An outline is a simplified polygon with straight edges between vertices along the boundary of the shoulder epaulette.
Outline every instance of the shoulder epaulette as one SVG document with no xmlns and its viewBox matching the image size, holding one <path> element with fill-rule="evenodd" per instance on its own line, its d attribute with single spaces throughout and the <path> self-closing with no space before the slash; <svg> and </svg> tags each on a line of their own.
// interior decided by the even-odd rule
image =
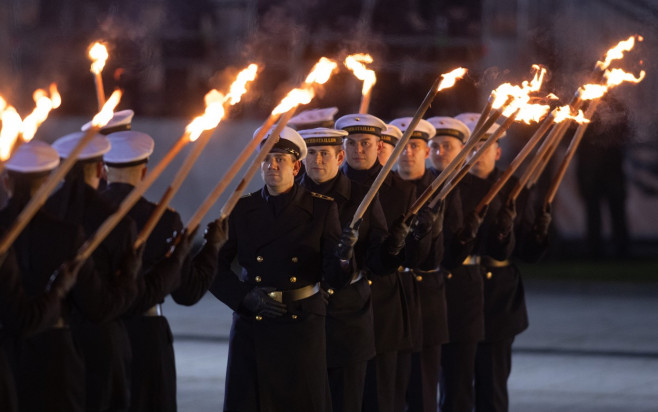
<svg viewBox="0 0 658 412">
<path fill-rule="evenodd" d="M 333 201 L 336 200 L 332 197 L 321 194 L 314 192 L 310 191 L 310 193 L 313 197 L 322 199 L 324 200 Z"/>
<path fill-rule="evenodd" d="M 247 198 L 251 196 L 255 193 L 257 192 L 250 192 L 252 193 L 243 194 L 245 195 L 241 196 L 241 198 Z"/>
</svg>

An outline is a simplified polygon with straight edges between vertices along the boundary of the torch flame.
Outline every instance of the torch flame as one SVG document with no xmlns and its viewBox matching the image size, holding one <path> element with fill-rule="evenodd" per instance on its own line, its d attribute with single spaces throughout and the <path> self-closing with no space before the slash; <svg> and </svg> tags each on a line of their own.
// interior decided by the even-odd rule
<svg viewBox="0 0 658 412">
<path fill-rule="evenodd" d="M 95 115 L 92 120 L 92 126 L 100 128 L 104 126 L 113 118 L 114 110 L 120 101 L 122 94 L 121 90 L 115 90 L 110 97 L 105 103 L 102 108 L 100 112 Z"/>
<path fill-rule="evenodd" d="M 100 74 L 102 71 L 109 56 L 107 49 L 105 45 L 99 42 L 95 42 L 89 50 L 89 56 L 92 61 L 91 71 L 96 74 Z"/>
<path fill-rule="evenodd" d="M 460 67 L 448 73 L 441 75 L 442 79 L 437 89 L 439 91 L 452 87 L 456 82 L 456 80 L 463 78 L 467 71 L 465 68 Z"/>
<path fill-rule="evenodd" d="M 631 73 L 626 72 L 621 69 L 613 69 L 605 71 L 604 75 L 607 81 L 607 84 L 609 87 L 616 86 L 624 82 L 628 82 L 637 83 L 641 82 L 644 78 L 646 74 L 644 70 L 642 70 L 637 78 Z"/>
<path fill-rule="evenodd" d="M 234 105 L 238 103 L 241 99 L 242 95 L 243 95 L 247 92 L 246 85 L 247 83 L 254 80 L 256 76 L 259 67 L 255 64 L 250 64 L 247 68 L 241 71 L 238 75 L 235 81 L 231 84 L 229 92 L 226 97 L 226 100 L 228 100 L 230 105 Z"/>
<path fill-rule="evenodd" d="M 313 98 L 315 94 L 313 88 L 306 88 L 302 89 L 296 88 L 289 92 L 279 104 L 272 112 L 273 115 L 278 115 L 286 112 L 299 105 L 304 104 L 308 104 Z"/>
<path fill-rule="evenodd" d="M 59 108 L 62 102 L 62 101 L 60 93 L 58 91 L 56 83 L 51 83 L 49 89 L 50 95 L 50 99 L 52 103 L 53 107 L 53 109 Z"/>
<path fill-rule="evenodd" d="M 366 68 L 365 63 L 373 63 L 373 58 L 368 54 L 364 54 L 360 53 L 347 56 L 344 62 L 345 66 L 360 80 L 363 81 L 362 90 L 362 95 L 366 95 L 376 82 L 376 75 L 374 71 Z"/>
<path fill-rule="evenodd" d="M 530 102 L 531 98 L 530 94 L 540 90 L 546 73 L 546 69 L 538 65 L 533 65 L 532 68 L 536 71 L 532 81 L 522 81 L 521 86 L 513 85 L 509 83 L 504 83 L 492 92 L 494 99 L 491 107 L 498 109 L 502 107 L 509 97 L 513 98 L 512 102 L 507 106 L 503 112 L 504 116 L 508 117 L 520 109 L 514 120 L 527 123 L 540 121 L 550 111 L 550 106 L 542 104 L 534 103 Z M 548 98 L 553 98 L 554 95 L 549 95 Z"/>
<path fill-rule="evenodd" d="M 642 36 L 634 35 L 625 40 L 620 41 L 617 45 L 607 51 L 604 62 L 598 61 L 597 65 L 601 70 L 605 70 L 609 67 L 613 60 L 623 59 L 624 53 L 634 48 L 636 36 L 639 42 L 643 40 Z"/>
<path fill-rule="evenodd" d="M 6 100 L 0 96 L 0 115 L 3 112 L 7 105 Z"/>
<path fill-rule="evenodd" d="M 338 64 L 334 61 L 323 56 L 314 66 L 312 70 L 309 74 L 305 80 L 305 83 L 309 85 L 314 83 L 317 84 L 322 84 L 326 83 L 332 74 L 337 68 Z"/>
<path fill-rule="evenodd" d="M 55 84 L 54 83 L 50 85 L 51 98 L 49 98 L 45 90 L 41 89 L 36 90 L 33 95 L 33 98 L 35 102 L 35 109 L 22 121 L 22 137 L 25 142 L 29 142 L 34 136 L 38 128 L 47 118 L 50 111 L 58 107 L 61 103 L 61 97 L 58 92 Z"/>
<path fill-rule="evenodd" d="M 290 110 L 299 105 L 309 103 L 315 95 L 314 84 L 322 84 L 326 83 L 334 71 L 338 66 L 336 62 L 323 56 L 314 66 L 311 72 L 310 72 L 301 88 L 296 88 L 290 91 L 273 110 L 270 114 L 275 115 L 280 115 Z"/>
<path fill-rule="evenodd" d="M 20 115 L 17 112 L 13 106 L 7 106 L 5 101 L 5 107 L 1 114 L 2 128 L 0 132 L 0 161 L 5 161 L 10 157 L 12 149 L 16 141 L 21 130 L 22 122 Z"/>
<path fill-rule="evenodd" d="M 570 105 L 566 105 L 557 108 L 553 110 L 553 119 L 554 123 L 560 123 L 568 119 L 573 120 L 580 124 L 587 123 L 591 120 L 586 118 L 582 110 L 579 110 L 576 115 L 572 115 Z"/>
<path fill-rule="evenodd" d="M 189 135 L 189 139 L 191 142 L 196 141 L 203 131 L 212 129 L 216 127 L 225 115 L 224 102 L 226 100 L 223 94 L 218 91 L 213 89 L 204 96 L 206 106 L 204 114 L 193 119 L 186 127 L 186 131 Z"/>
<path fill-rule="evenodd" d="M 586 84 L 581 87 L 578 92 L 579 96 L 582 100 L 591 100 L 599 98 L 603 96 L 607 91 L 609 87 L 605 85 L 595 84 Z"/>
</svg>

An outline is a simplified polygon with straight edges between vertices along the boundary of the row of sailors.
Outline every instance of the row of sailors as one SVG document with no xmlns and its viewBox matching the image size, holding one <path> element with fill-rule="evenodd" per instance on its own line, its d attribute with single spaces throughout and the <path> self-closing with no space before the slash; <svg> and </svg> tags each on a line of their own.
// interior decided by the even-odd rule
<svg viewBox="0 0 658 412">
<path fill-rule="evenodd" d="M 515 336 L 528 326 L 523 289 L 519 271 L 508 259 L 516 253 L 531 261 L 537 259 L 545 248 L 550 214 L 534 207 L 536 201 L 527 193 L 514 204 L 506 204 L 508 188 L 480 216 L 472 211 L 501 173 L 495 166 L 502 150 L 495 144 L 443 203 L 421 209 L 412 228 L 402 218 L 414 201 L 462 148 L 478 119 L 477 114 L 464 114 L 461 119 L 442 117 L 419 121 L 397 163 L 397 171 L 386 177 L 377 196 L 354 231 L 349 226 L 357 207 L 378 175 L 389 152 L 410 123 L 410 118 L 396 119 L 389 125 L 372 115 L 356 114 L 340 117 L 331 128 L 313 128 L 308 121 L 334 124 L 319 112 L 292 120 L 299 132 L 288 127 L 260 167 L 265 187 L 242 198 L 229 218 L 229 238 L 219 253 L 218 272 L 210 292 L 235 311 L 230 338 L 224 405 L 226 411 L 272 410 L 277 411 L 437 411 L 437 402 L 442 411 L 500 411 L 509 408 L 506 382 L 511 370 L 511 346 Z M 238 274 L 231 269 L 235 258 L 242 270 Z M 327 244 L 338 243 L 337 249 L 327 248 Z M 433 167 L 425 167 L 429 156 Z"/>
<path fill-rule="evenodd" d="M 49 201 L 42 215 L 72 223 L 79 238 L 66 245 L 64 229 L 37 226 L 24 232 L 36 238 L 16 242 L 1 270 L 14 273 L 12 290 L 23 288 L 35 315 L 21 325 L 10 324 L 22 313 L 2 295 L 4 332 L 18 390 L 20 410 L 175 410 L 175 372 L 169 327 L 156 306 L 170 293 L 179 304 L 195 304 L 209 286 L 215 296 L 235 311 L 231 333 L 224 403 L 226 411 L 277 410 L 387 411 L 436 410 L 439 383 L 441 411 L 507 410 L 506 381 L 511 369 L 511 343 L 528 324 L 519 270 L 507 260 L 513 253 L 535 260 L 545 247 L 550 214 L 536 210 L 528 193 L 514 207 L 496 199 L 482 217 L 471 212 L 499 174 L 494 165 L 501 152 L 496 145 L 439 207 L 422 209 L 413 228 L 400 217 L 462 147 L 478 117 L 469 113 L 460 119 L 444 117 L 421 120 L 399 159 L 397 172 L 389 175 L 355 231 L 348 226 L 357 208 L 410 119 L 398 119 L 390 125 L 371 115 L 346 115 L 333 124 L 334 110 L 307 113 L 290 122 L 301 131 L 287 128 L 260 168 L 265 187 L 242 198 L 227 222 L 212 222 L 206 233 L 206 244 L 193 259 L 188 256 L 193 234 L 185 234 L 169 258 L 167 239 L 182 228 L 179 215 L 171 211 L 163 217 L 141 256 L 131 248 L 135 230 L 144 225 L 154 205 L 142 198 L 125 222 L 113 232 L 76 277 L 65 265 L 48 288 L 48 277 L 104 219 L 145 175 L 145 161 L 153 149 L 152 139 L 140 132 L 110 130 L 111 149 L 99 140 L 79 157 L 79 166 Z M 29 182 L 27 193 L 35 189 L 39 178 L 56 165 L 57 157 L 66 157 L 63 142 L 76 140 L 74 135 L 56 141 L 46 168 L 21 170 L 19 151 L 7 167 L 10 180 Z M 17 213 L 28 198 L 15 190 L 5 213 Z M 104 156 L 109 186 L 100 194 L 97 190 L 101 169 L 100 156 Z M 35 143 L 22 146 L 44 152 L 50 147 Z M 238 275 L 231 269 L 236 258 L 242 270 Z M 29 254 L 45 265 L 37 271 Z M 309 121 L 333 128 L 312 128 Z M 87 301 L 100 308 L 97 317 Z M 57 341 L 48 335 L 67 335 Z M 424 166 L 429 156 L 433 168 Z"/>
</svg>

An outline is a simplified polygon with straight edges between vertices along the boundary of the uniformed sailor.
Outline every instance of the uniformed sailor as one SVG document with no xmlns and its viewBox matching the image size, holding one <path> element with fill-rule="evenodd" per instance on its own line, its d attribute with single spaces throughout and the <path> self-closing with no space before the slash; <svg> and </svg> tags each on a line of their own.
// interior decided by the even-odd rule
<svg viewBox="0 0 658 412">
<path fill-rule="evenodd" d="M 166 296 L 180 285 L 183 266 L 191 245 L 193 234 L 184 233 L 172 253 L 167 257 L 172 241 L 182 230 L 182 222 L 177 212 L 167 209 L 148 238 L 143 255 L 141 275 L 137 279 L 137 296 L 123 318 L 130 338 L 133 357 L 131 373 L 131 403 L 130 410 L 137 411 L 149 410 L 176 411 L 176 374 L 173 345 L 170 328 L 166 318 L 162 315 L 161 304 Z M 107 176 L 107 187 L 100 195 L 114 207 L 118 206 L 144 177 L 147 171 L 147 162 L 154 148 L 154 141 L 148 134 L 132 130 L 111 133 L 107 135 L 112 147 L 103 157 Z M 127 214 L 136 222 L 139 231 L 144 226 L 157 206 L 142 196 Z M 205 278 L 213 278 L 219 245 L 204 245 L 202 253 L 211 254 L 202 258 L 204 262 L 213 262 Z M 214 224 L 211 230 L 219 230 L 219 225 Z M 188 269 L 196 266 L 189 264 Z"/>
<path fill-rule="evenodd" d="M 460 153 L 471 133 L 469 127 L 462 121 L 452 117 L 444 116 L 437 116 L 426 119 L 436 128 L 436 134 L 429 142 L 430 153 L 429 157 L 431 166 L 430 170 L 437 176 L 442 171 L 447 168 L 451 161 Z"/>
<path fill-rule="evenodd" d="M 375 332 L 376 357 L 368 363 L 364 396 L 364 409 L 368 411 L 392 411 L 395 403 L 395 388 L 398 351 L 404 347 L 405 335 L 408 331 L 405 302 L 397 270 L 393 269 L 387 275 L 370 276 Z M 336 120 L 336 128 L 349 132 L 344 141 L 347 162 L 342 166 L 343 173 L 352 180 L 368 187 L 373 183 L 382 167 L 378 159 L 378 154 L 382 147 L 381 134 L 387 125 L 380 119 L 368 114 L 350 114 Z M 415 188 L 393 173 L 389 173 L 378 192 L 379 199 L 383 207 L 390 234 L 389 250 L 393 255 L 403 253 L 401 258 L 404 263 L 405 245 L 410 228 L 402 221 L 402 216 L 408 209 L 415 197 Z"/>
<path fill-rule="evenodd" d="M 15 241 L 10 252 L 15 252 L 14 259 L 20 283 L 12 282 L 2 289 L 7 298 L 2 297 L 3 305 L 10 303 L 7 299 L 13 299 L 13 304 L 20 304 L 21 288 L 30 301 L 28 305 L 10 307 L 16 315 L 3 319 L 3 325 L 9 329 L 12 340 L 7 342 L 9 357 L 15 372 L 20 411 L 83 411 L 85 407 L 85 380 L 83 360 L 74 341 L 69 325 L 73 317 L 85 317 L 98 320 L 103 315 L 102 306 L 106 301 L 105 296 L 113 293 L 106 285 L 98 282 L 98 278 L 88 264 L 83 265 L 78 274 L 70 270 L 71 264 L 62 265 L 74 256 L 84 240 L 82 228 L 76 225 L 62 222 L 41 208 Z M 21 145 L 7 163 L 4 182 L 10 197 L 9 203 L 0 213 L 0 225 L 5 229 L 12 225 L 18 215 L 50 173 L 59 163 L 59 153 L 47 144 L 39 141 L 32 141 Z M 77 281 L 71 293 L 66 293 L 72 286 L 71 282 L 77 277 Z M 55 270 L 59 270 L 55 283 L 51 283 Z M 3 284 L 11 279 L 3 275 Z"/>
<path fill-rule="evenodd" d="M 338 112 L 338 107 L 330 107 L 328 108 L 318 108 L 305 110 L 297 114 L 290 119 L 286 125 L 298 131 L 300 130 L 318 128 L 334 128 L 335 116 Z M 305 171 L 305 166 L 302 161 L 301 170 L 295 178 L 295 182 L 299 183 Z"/>
<path fill-rule="evenodd" d="M 321 292 L 320 281 L 336 290 L 349 283 L 353 275 L 351 240 L 342 238 L 336 203 L 327 196 L 311 192 L 295 183 L 294 179 L 307 152 L 305 142 L 295 130 L 285 127 L 279 140 L 261 164 L 261 175 L 265 183 L 264 188 L 241 198 L 229 217 L 229 238 L 220 250 L 217 276 L 210 292 L 234 310 L 230 339 L 225 391 L 224 409 L 228 411 L 252 411 L 259 410 L 282 411 L 330 411 L 331 405 L 327 373 L 325 323 L 327 301 Z M 240 275 L 232 271 L 231 266 L 235 257 L 242 268 Z"/>
<path fill-rule="evenodd" d="M 131 352 L 129 339 L 124 324 L 119 318 L 130 306 L 136 295 L 135 278 L 141 265 L 141 257 L 133 248 L 136 231 L 135 222 L 126 216 L 110 233 L 92 255 L 95 269 L 114 290 L 113 299 L 108 300 L 105 310 L 105 321 L 98 323 L 82 318 L 73 320 L 72 329 L 84 356 L 86 373 L 87 411 L 126 410 L 129 406 Z M 97 133 L 78 156 L 76 163 L 66 177 L 63 186 L 47 201 L 46 208 L 67 221 L 80 224 L 85 232 L 85 236 L 90 237 L 114 210 L 100 195 L 97 190 L 103 174 L 102 156 L 110 150 L 110 143 L 104 135 Z M 52 144 L 62 158 L 67 158 L 85 132 L 75 132 L 58 139 Z"/>
<path fill-rule="evenodd" d="M 404 267 L 399 270 L 408 307 L 410 332 L 406 350 L 400 352 L 399 358 L 396 410 L 423 411 L 434 411 L 437 407 L 436 403 L 438 379 L 440 364 L 440 345 L 447 340 L 447 332 L 445 302 L 443 279 L 437 270 L 443 251 L 443 241 L 441 227 L 443 215 L 424 206 L 417 216 L 418 225 L 415 229 L 416 236 L 426 236 L 428 249 L 414 251 L 418 256 L 419 264 L 411 267 Z M 410 138 L 400 156 L 397 163 L 397 174 L 404 180 L 409 182 L 415 186 L 417 195 L 422 194 L 435 177 L 425 166 L 429 153 L 428 140 L 435 136 L 435 128 L 428 121 L 421 119 L 410 134 Z M 404 117 L 392 121 L 403 133 L 407 132 L 412 118 Z"/>
<path fill-rule="evenodd" d="M 387 124 L 386 129 L 381 132 L 380 138 L 383 143 L 380 150 L 378 154 L 378 159 L 380 164 L 385 165 L 392 153 L 400 138 L 402 138 L 402 133 L 398 127 L 391 124 Z"/>
<path fill-rule="evenodd" d="M 358 225 L 358 238 L 354 247 L 356 267 L 350 285 L 338 290 L 328 289 L 329 301 L 326 324 L 327 336 L 327 359 L 333 411 L 358 411 L 362 406 L 367 361 L 375 356 L 374 335 L 370 292 L 366 272 L 384 274 L 399 266 L 398 257 L 388 255 L 384 242 L 388 234 L 385 217 L 377 196 Z M 347 132 L 329 128 L 316 128 L 299 131 L 309 149 L 305 160 L 306 172 L 301 181 L 301 185 L 314 192 L 331 197 L 337 202 L 341 226 L 347 228 L 368 189 L 344 176 L 339 169 L 344 160 L 343 139 Z"/>
</svg>

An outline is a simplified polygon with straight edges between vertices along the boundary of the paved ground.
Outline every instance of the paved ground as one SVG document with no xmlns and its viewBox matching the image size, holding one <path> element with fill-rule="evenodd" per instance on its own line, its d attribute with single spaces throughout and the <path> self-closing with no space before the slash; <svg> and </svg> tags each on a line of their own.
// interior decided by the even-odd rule
<svg viewBox="0 0 658 412">
<path fill-rule="evenodd" d="M 658 411 L 658 285 L 596 284 L 543 282 L 535 281 L 526 285 L 531 327 L 516 340 L 513 358 L 513 370 L 510 379 L 511 411 L 518 412 L 576 411 L 581 412 L 641 412 Z M 168 302 L 164 310 L 170 320 L 175 337 L 179 386 L 178 397 L 180 410 L 200 412 L 221 410 L 231 314 L 227 308 L 209 295 L 197 305 L 187 309 Z"/>
</svg>

